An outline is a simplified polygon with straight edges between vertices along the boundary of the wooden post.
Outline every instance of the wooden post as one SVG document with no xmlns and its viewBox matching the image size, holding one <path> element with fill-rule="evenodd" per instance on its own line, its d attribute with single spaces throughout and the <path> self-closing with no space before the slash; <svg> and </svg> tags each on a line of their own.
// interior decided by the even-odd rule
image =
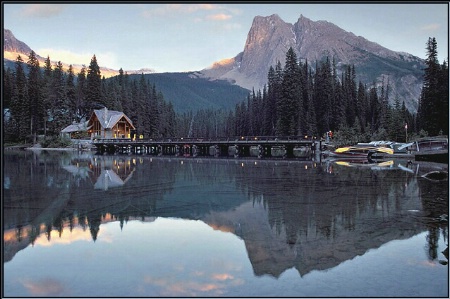
<svg viewBox="0 0 450 299">
<path fill-rule="evenodd" d="M 407 122 L 405 125 L 405 137 L 406 135 L 405 139 L 405 143 L 407 143 Z"/>
</svg>

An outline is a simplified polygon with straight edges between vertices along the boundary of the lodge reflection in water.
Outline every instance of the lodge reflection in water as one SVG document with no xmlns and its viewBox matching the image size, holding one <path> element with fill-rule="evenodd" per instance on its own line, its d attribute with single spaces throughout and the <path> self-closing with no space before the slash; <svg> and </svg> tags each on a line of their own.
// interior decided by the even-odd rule
<svg viewBox="0 0 450 299">
<path fill-rule="evenodd" d="M 420 171 L 427 171 L 422 167 L 396 162 L 374 165 L 343 165 L 333 162 L 319 163 L 312 161 L 267 161 L 263 160 L 156 158 L 151 157 L 78 155 L 47 153 L 37 155 L 27 152 L 5 155 L 5 168 L 4 225 L 5 262 L 11 260 L 18 251 L 33 243 L 40 234 L 45 233 L 49 241 L 53 230 L 61 235 L 64 230 L 72 230 L 78 226 L 90 232 L 92 239 L 96 241 L 102 222 L 119 221 L 122 228 L 128 220 L 153 221 L 157 216 L 201 220 L 216 229 L 233 233 L 243 240 L 256 275 L 268 274 L 277 277 L 287 269 L 295 267 L 302 276 L 313 270 L 328 269 L 395 239 L 405 239 L 428 230 L 428 253 L 430 260 L 438 257 L 436 245 L 441 236 L 448 245 L 448 221 L 444 214 L 448 209 L 448 182 L 431 182 L 420 177 Z M 33 186 L 28 185 L 30 172 Z M 441 199 L 437 205 L 436 198 Z"/>
<path fill-rule="evenodd" d="M 69 165 L 64 165 L 63 168 L 72 174 L 75 178 L 84 180 L 88 178 L 93 185 L 95 189 L 101 189 L 106 190 L 109 188 L 119 187 L 124 185 L 131 178 L 136 166 L 136 158 L 125 157 L 123 158 L 112 156 L 94 156 L 89 159 L 84 159 L 76 158 L 72 160 Z"/>
</svg>

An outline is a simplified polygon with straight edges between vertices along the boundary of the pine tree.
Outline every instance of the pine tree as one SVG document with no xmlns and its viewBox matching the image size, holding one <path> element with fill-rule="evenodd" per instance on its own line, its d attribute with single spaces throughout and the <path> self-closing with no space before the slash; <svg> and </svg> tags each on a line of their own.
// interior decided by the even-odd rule
<svg viewBox="0 0 450 299">
<path fill-rule="evenodd" d="M 149 123 L 148 127 L 149 131 L 149 135 L 152 137 L 158 137 L 159 135 L 158 127 L 158 123 L 163 120 L 160 120 L 160 115 L 159 111 L 157 95 L 156 86 L 153 84 L 150 95 L 149 100 L 149 111 L 148 115 Z M 188 132 L 189 132 L 188 128 L 186 128 Z"/>
<path fill-rule="evenodd" d="M 347 127 L 347 120 L 348 108 L 349 104 L 346 96 L 346 92 L 345 88 L 347 83 L 345 77 L 346 79 L 347 70 L 341 74 L 341 80 L 335 80 L 334 84 L 332 84 L 333 89 L 332 106 L 331 108 L 333 117 L 330 123 L 330 129 L 332 130 L 341 127 Z"/>
<path fill-rule="evenodd" d="M 50 57 L 48 55 L 44 63 L 44 69 L 42 81 L 42 92 L 44 111 L 44 135 L 47 135 L 47 129 L 49 121 L 51 121 L 51 110 L 53 106 L 54 101 L 53 82 L 52 73 L 53 75 L 53 69 L 51 63 Z"/>
<path fill-rule="evenodd" d="M 138 88 L 135 107 L 137 116 L 137 121 L 135 125 L 135 126 L 140 129 L 137 130 L 143 130 L 140 128 L 144 128 L 146 121 L 147 114 L 146 116 L 145 114 L 146 108 L 148 104 L 148 103 L 147 99 L 149 94 L 149 88 L 145 79 L 144 74 L 141 74 L 139 79 L 139 83 Z"/>
<path fill-rule="evenodd" d="M 345 111 L 346 116 L 345 118 L 348 126 L 353 126 L 357 114 L 356 107 L 357 109 L 356 101 L 357 103 L 356 96 L 356 91 L 355 76 L 354 72 L 355 72 L 354 66 L 347 66 L 347 70 L 346 70 L 342 88 L 343 88 L 343 96 L 346 100 Z"/>
<path fill-rule="evenodd" d="M 30 124 L 30 132 L 33 137 L 33 143 L 36 143 L 37 137 L 38 128 L 41 128 L 44 121 L 45 109 L 43 103 L 43 99 L 41 93 L 41 72 L 39 62 L 34 51 L 31 51 L 27 61 L 28 69 L 29 69 L 28 76 L 28 98 L 30 102 L 29 104 Z"/>
<path fill-rule="evenodd" d="M 285 66 L 283 72 L 283 76 L 281 97 L 277 105 L 277 135 L 297 135 L 303 128 L 298 128 L 298 121 L 299 115 L 303 115 L 302 106 L 303 108 L 303 103 L 300 76 L 300 72 L 296 54 L 291 46 L 287 52 Z"/>
<path fill-rule="evenodd" d="M 166 123 L 165 136 L 167 137 L 171 137 L 175 136 L 176 120 L 176 114 L 174 110 L 173 104 L 170 101 L 166 106 L 166 120 L 165 125 Z"/>
<path fill-rule="evenodd" d="M 23 68 L 24 62 L 20 55 L 16 58 L 15 67 L 15 77 L 14 92 L 11 101 L 11 116 L 13 117 L 15 124 L 15 128 L 14 130 L 16 134 L 17 140 L 25 140 L 30 133 L 30 121 L 31 119 L 30 114 L 30 110 L 28 97 L 27 84 L 26 76 Z"/>
<path fill-rule="evenodd" d="M 86 107 L 88 111 L 92 111 L 93 109 L 97 109 L 101 108 L 105 106 L 102 100 L 101 91 L 101 73 L 100 68 L 97 62 L 96 56 L 94 55 L 91 60 L 88 70 L 86 80 Z"/>
<path fill-rule="evenodd" d="M 437 82 L 438 87 L 437 96 L 437 102 L 436 104 L 438 113 L 437 118 L 437 129 L 439 130 L 439 134 L 441 133 L 448 136 L 449 130 L 449 72 L 448 65 L 446 61 L 444 61 L 441 66 Z"/>
<path fill-rule="evenodd" d="M 277 107 L 280 100 L 281 94 L 282 72 L 282 67 L 280 61 L 278 61 L 275 68 L 270 67 L 268 74 L 268 85 L 267 102 L 265 112 L 265 123 L 266 121 L 265 130 L 266 134 L 271 136 L 275 135 L 276 131 L 277 119 Z"/>
<path fill-rule="evenodd" d="M 66 79 L 64 73 L 62 62 L 58 61 L 55 66 L 53 71 L 52 78 L 52 83 L 53 99 L 50 110 L 52 119 L 49 125 L 50 133 L 54 135 L 54 136 L 59 135 L 60 131 L 66 126 L 71 123 L 71 117 L 69 113 L 69 106 L 66 94 Z"/>
<path fill-rule="evenodd" d="M 14 75 L 11 69 L 3 67 L 3 79 L 4 77 L 3 86 L 3 108 L 4 106 L 3 115 L 3 125 L 5 137 L 5 140 L 12 140 L 15 134 L 14 129 L 14 122 L 11 116 L 11 108 L 10 110 L 13 94 L 13 88 L 15 80 Z"/>
<path fill-rule="evenodd" d="M 360 126 L 363 133 L 367 124 L 367 101 L 366 88 L 364 84 L 360 81 L 359 82 L 357 92 L 357 98 L 356 109 L 359 121 L 360 121 Z"/>
<path fill-rule="evenodd" d="M 113 110 L 112 108 L 114 101 L 113 102 L 113 97 L 111 93 L 112 90 L 109 87 L 107 81 L 105 77 L 102 77 L 101 82 L 101 89 L 100 87 L 101 93 L 100 91 L 101 100 L 98 102 L 102 103 L 103 106 L 109 108 L 107 109 Z"/>
<path fill-rule="evenodd" d="M 316 66 L 316 71 L 314 83 L 314 100 L 316 109 L 317 117 L 317 126 L 320 134 L 327 132 L 334 129 L 333 126 L 334 121 L 333 118 L 333 105 L 336 101 L 333 100 L 334 96 L 333 89 L 333 80 L 331 68 L 328 58 L 327 57 L 326 61 L 321 63 L 320 66 Z"/>
<path fill-rule="evenodd" d="M 379 125 L 379 121 L 380 105 L 375 82 L 369 92 L 369 97 L 368 101 L 369 103 L 367 112 L 367 116 L 369 123 L 370 129 L 370 133 L 373 133 L 378 129 Z"/>
<path fill-rule="evenodd" d="M 404 129 L 405 121 L 404 121 L 401 109 L 400 101 L 397 97 L 394 102 L 394 107 L 388 107 L 385 113 L 385 124 L 384 128 L 386 129 L 389 140 L 396 141 L 400 141 L 405 142 L 405 136 Z"/>
<path fill-rule="evenodd" d="M 389 125 L 388 120 L 389 116 L 388 115 L 389 111 L 388 94 L 389 86 L 389 82 L 385 88 L 385 79 L 383 76 L 382 80 L 381 89 L 379 98 L 380 104 L 380 110 L 379 115 L 380 113 L 379 124 L 379 128 L 381 128 L 387 131 L 389 130 Z"/>
<path fill-rule="evenodd" d="M 83 65 L 80 71 L 77 75 L 76 96 L 76 117 L 79 121 L 80 120 L 84 118 L 88 118 L 92 112 L 87 108 L 86 101 L 86 96 L 87 92 L 86 91 L 87 87 L 86 80 L 86 67 Z"/>
<path fill-rule="evenodd" d="M 77 104 L 77 100 L 76 87 L 74 82 L 75 78 L 75 76 L 72 65 L 69 65 L 69 68 L 67 72 L 66 85 L 66 95 L 70 118 L 74 121 L 79 121 L 81 120 L 76 118 Z"/>
<path fill-rule="evenodd" d="M 4 108 L 9 108 L 11 103 L 11 99 L 13 94 L 13 89 L 14 77 L 11 68 L 7 68 L 6 70 L 4 65 L 3 67 L 3 79 L 4 77 L 3 84 L 3 104 Z"/>
<path fill-rule="evenodd" d="M 429 135 L 437 135 L 441 131 L 440 124 L 441 115 L 446 112 L 448 120 L 448 110 L 445 112 L 439 111 L 439 104 L 440 88 L 439 83 L 444 83 L 439 81 L 440 73 L 440 67 L 437 58 L 437 46 L 436 39 L 429 37 L 427 44 L 427 54 L 426 65 L 420 101 L 418 113 L 419 123 L 420 128 L 428 132 Z M 448 91 L 447 93 L 447 103 L 448 101 Z M 448 81 L 446 84 L 448 90 Z"/>
</svg>

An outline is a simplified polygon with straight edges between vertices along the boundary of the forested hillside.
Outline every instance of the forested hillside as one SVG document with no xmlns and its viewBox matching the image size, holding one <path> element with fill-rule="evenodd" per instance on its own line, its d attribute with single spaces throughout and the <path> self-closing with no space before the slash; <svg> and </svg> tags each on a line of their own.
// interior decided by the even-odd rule
<svg viewBox="0 0 450 299">
<path fill-rule="evenodd" d="M 377 84 L 368 85 L 356 80 L 358 70 L 353 66 L 348 66 L 341 76 L 337 76 L 335 64 L 329 60 L 315 64 L 315 73 L 307 63 L 300 62 L 292 48 L 287 51 L 284 67 L 279 63 L 268 70 L 268 88 L 252 93 L 247 102 L 236 107 L 233 119 L 227 122 L 234 124 L 234 134 L 243 136 L 250 135 L 297 135 L 320 136 L 329 131 L 335 132 L 335 137 L 346 143 L 368 142 L 372 140 L 387 140 L 405 142 L 406 131 L 423 136 L 448 134 L 448 66 L 445 61 L 441 66 L 437 60 L 437 45 L 435 39 L 430 38 L 427 45 L 427 55 L 424 84 L 417 114 L 411 114 L 402 102 L 397 98 L 393 99 L 395 105 L 390 105 L 389 93 L 390 85 L 389 80 L 383 80 L 381 87 Z"/>
<path fill-rule="evenodd" d="M 417 114 L 411 114 L 399 98 L 393 99 L 395 105 L 389 105 L 390 82 L 386 79 L 381 86 L 377 84 L 368 85 L 356 81 L 358 69 L 349 65 L 339 77 L 332 61 L 328 59 L 315 63 L 314 71 L 307 62 L 300 62 L 292 48 L 287 51 L 284 67 L 280 62 L 269 69 L 267 86 L 260 90 L 247 91 L 237 87 L 233 89 L 229 83 L 222 81 L 209 81 L 197 78 L 194 73 L 151 74 L 129 75 L 120 70 L 119 75 L 108 79 L 102 78 L 95 54 L 89 66 L 75 75 L 71 67 L 65 71 L 61 63 L 51 65 L 49 57 L 41 68 L 33 50 L 25 60 L 18 56 L 14 69 L 4 67 L 3 98 L 4 114 L 3 122 L 5 140 L 9 142 L 36 142 L 39 135 L 56 138 L 63 128 L 75 121 L 79 122 L 88 119 L 94 109 L 106 107 L 110 110 L 122 111 L 131 119 L 139 134 L 149 138 L 172 137 L 192 137 L 213 138 L 218 137 L 304 135 L 322 137 L 326 132 L 333 131 L 336 139 L 351 143 L 374 140 L 405 141 L 405 130 L 420 136 L 448 134 L 448 64 L 444 61 L 441 65 L 437 60 L 437 44 L 434 38 L 430 38 L 427 45 L 427 57 L 423 86 Z"/>
<path fill-rule="evenodd" d="M 232 84 L 224 80 L 216 80 L 212 81 L 196 76 L 195 72 L 189 72 L 187 73 L 160 73 L 144 74 L 145 80 L 150 82 L 163 94 L 166 101 L 171 102 L 176 112 L 183 113 L 191 111 L 195 112 L 202 109 L 223 109 L 227 110 L 234 109 L 234 106 L 244 100 L 248 97 L 249 90 L 243 88 Z M 130 80 L 136 78 L 141 75 L 130 75 Z"/>
</svg>

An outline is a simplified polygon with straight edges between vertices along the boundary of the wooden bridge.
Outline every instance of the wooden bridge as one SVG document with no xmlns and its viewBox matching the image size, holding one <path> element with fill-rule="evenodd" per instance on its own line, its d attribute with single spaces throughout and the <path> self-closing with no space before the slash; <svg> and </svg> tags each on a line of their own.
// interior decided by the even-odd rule
<svg viewBox="0 0 450 299">
<path fill-rule="evenodd" d="M 175 138 L 153 139 L 128 139 L 124 138 L 106 139 L 94 139 L 92 143 L 96 148 L 98 153 L 102 154 L 106 153 L 110 154 L 121 153 L 145 154 L 152 155 L 197 156 L 212 156 L 217 157 L 222 156 L 243 157 L 256 157 L 260 158 L 267 157 L 294 158 L 309 158 L 314 154 L 319 142 L 315 137 L 303 136 L 292 136 L 278 137 L 270 136 L 266 137 L 254 136 L 245 136 L 247 137 L 225 138 L 210 139 L 200 138 Z"/>
</svg>

